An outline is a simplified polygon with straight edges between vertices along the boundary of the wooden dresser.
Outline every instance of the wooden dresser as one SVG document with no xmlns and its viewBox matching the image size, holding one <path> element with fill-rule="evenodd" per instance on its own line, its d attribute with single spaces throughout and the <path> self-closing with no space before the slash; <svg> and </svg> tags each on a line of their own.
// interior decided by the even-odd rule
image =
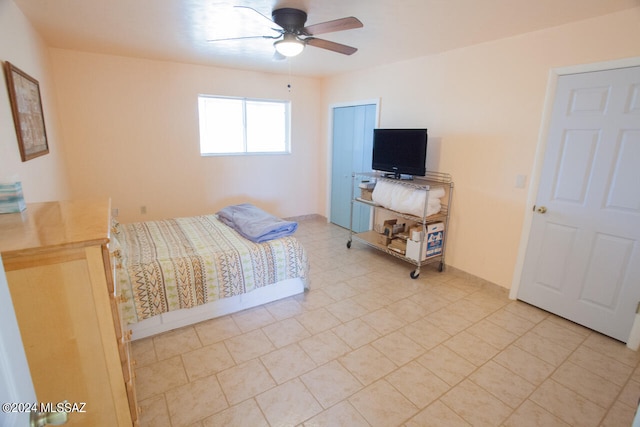
<svg viewBox="0 0 640 427">
<path fill-rule="evenodd" d="M 114 287 L 112 264 L 109 251 L 110 221 L 110 200 L 92 200 L 28 204 L 25 212 L 0 215 L 0 249 L 21 334 L 37 397 L 40 402 L 54 402 L 85 403 L 84 412 L 69 413 L 68 426 L 137 426 L 137 411 L 128 339 L 130 335 L 122 331 L 118 305 L 119 296 Z"/>
</svg>

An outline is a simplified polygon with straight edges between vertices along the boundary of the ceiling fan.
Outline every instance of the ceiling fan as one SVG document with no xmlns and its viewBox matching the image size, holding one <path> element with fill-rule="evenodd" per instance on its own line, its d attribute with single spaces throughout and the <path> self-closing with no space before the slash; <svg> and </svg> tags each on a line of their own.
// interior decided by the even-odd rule
<svg viewBox="0 0 640 427">
<path fill-rule="evenodd" d="M 304 27 L 308 14 L 302 10 L 291 8 L 282 8 L 273 10 L 271 19 L 252 8 L 245 6 L 234 6 L 238 8 L 243 8 L 251 10 L 277 26 L 270 29 L 275 32 L 271 35 L 266 35 L 213 39 L 208 41 L 212 42 L 221 41 L 257 38 L 273 39 L 277 55 L 282 55 L 282 58 L 299 55 L 307 44 L 308 45 L 347 55 L 351 55 L 356 52 L 357 48 L 315 37 L 315 35 L 364 27 L 362 22 L 354 17 L 347 17 Z"/>
</svg>

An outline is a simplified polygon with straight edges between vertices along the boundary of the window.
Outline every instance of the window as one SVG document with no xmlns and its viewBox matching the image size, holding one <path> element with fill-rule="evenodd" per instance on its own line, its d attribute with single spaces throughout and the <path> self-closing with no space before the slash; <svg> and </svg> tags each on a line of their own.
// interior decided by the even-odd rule
<svg viewBox="0 0 640 427">
<path fill-rule="evenodd" d="M 223 155 L 277 153 L 290 153 L 289 131 L 290 125 L 290 101 L 285 101 L 222 97 L 199 95 L 198 99 L 200 138 L 200 149 L 201 155 Z"/>
</svg>

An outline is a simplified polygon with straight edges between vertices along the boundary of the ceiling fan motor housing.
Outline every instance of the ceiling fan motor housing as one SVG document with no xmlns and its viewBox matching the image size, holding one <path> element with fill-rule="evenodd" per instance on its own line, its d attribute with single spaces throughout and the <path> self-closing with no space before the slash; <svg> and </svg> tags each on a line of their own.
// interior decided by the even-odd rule
<svg viewBox="0 0 640 427">
<path fill-rule="evenodd" d="M 288 33 L 300 34 L 304 27 L 304 25 L 307 19 L 307 13 L 301 10 L 290 8 L 280 8 L 282 9 L 277 9 L 272 12 L 272 17 L 273 21 L 284 29 Z"/>
</svg>

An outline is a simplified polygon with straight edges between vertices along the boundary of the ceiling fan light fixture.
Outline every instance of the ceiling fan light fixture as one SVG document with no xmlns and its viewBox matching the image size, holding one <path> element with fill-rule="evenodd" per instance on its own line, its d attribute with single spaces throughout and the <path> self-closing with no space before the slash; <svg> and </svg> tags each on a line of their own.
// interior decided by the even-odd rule
<svg viewBox="0 0 640 427">
<path fill-rule="evenodd" d="M 304 49 L 305 45 L 303 41 L 298 39 L 294 34 L 290 34 L 286 33 L 288 34 L 284 34 L 284 39 L 274 42 L 274 46 L 277 52 L 287 57 L 292 57 L 297 55 L 301 53 Z"/>
</svg>

